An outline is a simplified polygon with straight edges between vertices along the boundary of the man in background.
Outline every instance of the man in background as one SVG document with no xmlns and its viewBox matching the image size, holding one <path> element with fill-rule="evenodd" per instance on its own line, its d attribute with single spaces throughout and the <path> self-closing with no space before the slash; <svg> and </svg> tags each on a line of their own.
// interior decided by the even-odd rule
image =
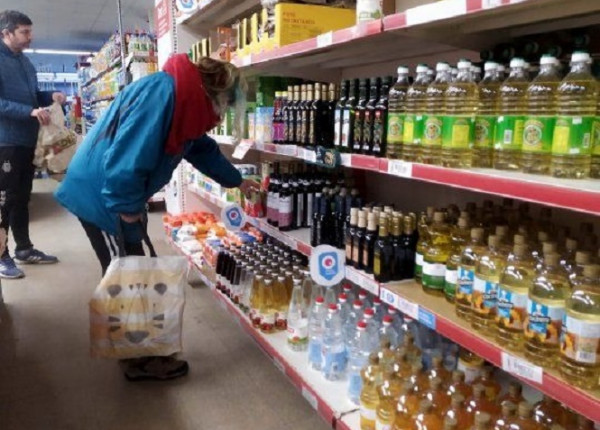
<svg viewBox="0 0 600 430">
<path fill-rule="evenodd" d="M 24 264 L 55 263 L 59 260 L 34 248 L 29 236 L 29 212 L 28 208 L 35 171 L 33 162 L 39 127 L 50 123 L 49 113 L 42 107 L 49 106 L 52 102 L 65 103 L 64 93 L 39 91 L 35 67 L 23 53 L 32 43 L 32 20 L 21 12 L 7 10 L 0 13 L 0 30 L 2 38 L 0 45 L 0 210 L 1 218 L 0 227 L 7 231 L 11 230 L 16 244 L 14 261 L 11 257 L 7 246 L 0 258 L 0 277 L 9 279 L 24 278 L 24 272 L 16 266 L 15 261 Z"/>
</svg>

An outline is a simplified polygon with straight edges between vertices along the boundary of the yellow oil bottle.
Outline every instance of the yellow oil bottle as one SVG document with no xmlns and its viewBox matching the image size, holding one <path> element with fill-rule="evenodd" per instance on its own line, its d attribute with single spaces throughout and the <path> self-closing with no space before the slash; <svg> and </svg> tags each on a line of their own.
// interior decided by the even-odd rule
<svg viewBox="0 0 600 430">
<path fill-rule="evenodd" d="M 497 314 L 497 329 L 496 340 L 502 345 L 512 350 L 522 351 L 524 346 L 524 337 L 523 333 L 524 323 L 527 318 L 527 304 L 529 288 L 535 276 L 535 263 L 526 244 L 516 244 L 508 260 L 500 278 L 498 289 Z"/>
<path fill-rule="evenodd" d="M 396 416 L 394 430 L 412 430 L 412 425 L 414 420 L 414 416 L 418 413 L 421 396 L 414 391 L 414 388 L 411 383 L 407 381 L 403 385 L 398 400 L 396 408 Z"/>
<path fill-rule="evenodd" d="M 377 388 L 381 382 L 382 378 L 381 368 L 379 364 L 379 358 L 375 352 L 369 356 L 369 363 L 361 372 L 361 376 L 363 381 L 363 385 L 360 396 L 360 424 L 361 430 L 375 430 L 376 426 L 377 410 L 379 399 Z"/>
<path fill-rule="evenodd" d="M 431 401 L 427 400 L 422 400 L 420 404 L 419 411 L 415 418 L 414 423 L 413 430 L 443 430 L 443 422 L 441 418 L 433 408 Z"/>
<path fill-rule="evenodd" d="M 513 58 L 510 63 L 510 75 L 499 88 L 499 101 L 498 108 L 499 114 L 495 130 L 494 151 L 494 168 L 506 170 L 520 170 L 520 160 L 526 109 L 526 91 L 529 84 L 529 80 L 524 60 L 520 58 Z"/>
<path fill-rule="evenodd" d="M 412 364 L 404 347 L 400 347 L 396 349 L 394 355 L 394 359 L 393 368 L 396 374 L 403 380 L 405 380 L 409 378 L 412 372 Z"/>
<path fill-rule="evenodd" d="M 524 331 L 526 340 L 525 347 L 525 354 L 534 364 L 545 367 L 555 367 L 558 362 L 560 345 L 561 326 L 565 312 L 565 303 L 570 294 L 570 287 L 566 272 L 560 266 L 558 254 L 549 254 L 544 256 L 544 263 L 529 289 L 527 310 L 528 316 Z"/>
<path fill-rule="evenodd" d="M 508 428 L 511 430 L 544 430 L 544 427 L 535 421 L 532 416 L 533 408 L 531 404 L 523 400 L 518 406 L 516 416 L 510 420 Z"/>
<path fill-rule="evenodd" d="M 424 262 L 424 257 L 425 253 L 429 246 L 429 227 L 427 221 L 427 216 L 423 212 L 420 216 L 419 221 L 417 228 L 419 235 L 419 237 L 416 248 L 415 260 L 415 279 L 417 283 L 422 283 L 423 266 Z"/>
<path fill-rule="evenodd" d="M 264 333 L 273 333 L 276 329 L 276 318 L 278 310 L 278 304 L 277 302 L 273 284 L 273 279 L 267 276 L 264 280 L 263 295 L 262 300 L 259 305 L 260 323 L 260 330 Z"/>
<path fill-rule="evenodd" d="M 465 374 L 465 383 L 471 385 L 480 375 L 483 368 L 484 362 L 482 358 L 471 352 L 463 348 L 459 349 L 459 357 L 457 365 L 457 369 L 461 371 Z"/>
<path fill-rule="evenodd" d="M 477 414 L 476 414 L 473 427 L 470 429 L 475 430 L 489 430 L 491 429 L 492 419 L 490 414 L 485 412 L 481 412 Z"/>
<path fill-rule="evenodd" d="M 438 415 L 442 416 L 445 411 L 450 407 L 451 398 L 447 394 L 444 389 L 442 379 L 438 377 L 435 377 L 429 381 L 429 388 L 424 394 L 424 398 L 430 401 L 433 405 L 433 409 Z"/>
<path fill-rule="evenodd" d="M 470 321 L 472 314 L 471 303 L 472 299 L 475 268 L 477 262 L 481 254 L 485 251 L 484 238 L 484 229 L 479 227 L 471 229 L 470 237 L 470 241 L 465 247 L 459 261 L 458 271 L 457 288 L 455 294 L 455 309 L 457 316 Z"/>
<path fill-rule="evenodd" d="M 452 78 L 449 64 L 444 62 L 439 62 L 436 66 L 436 78 L 428 87 L 426 91 L 425 104 L 425 112 L 423 120 L 424 125 L 423 136 L 419 150 L 418 161 L 427 164 L 437 164 L 441 164 L 442 137 L 442 129 L 444 110 L 444 94 Z"/>
<path fill-rule="evenodd" d="M 501 414 L 496 420 L 493 426 L 493 430 L 510 430 L 510 421 L 515 418 L 516 406 L 513 402 L 507 400 L 501 403 Z"/>
<path fill-rule="evenodd" d="M 451 243 L 452 251 L 446 265 L 444 288 L 444 294 L 447 301 L 454 304 L 458 281 L 458 269 L 461 256 L 470 239 L 470 231 L 468 217 L 459 217 L 457 225 L 451 229 Z"/>
<path fill-rule="evenodd" d="M 478 103 L 478 88 L 471 73 L 471 63 L 467 60 L 459 60 L 458 65 L 458 75 L 447 88 L 445 94 L 445 112 L 443 126 L 442 151 L 442 165 L 447 167 L 462 168 L 470 168 L 472 164 L 473 149 L 475 136 L 475 119 Z"/>
<path fill-rule="evenodd" d="M 434 212 L 433 222 L 429 228 L 429 235 L 428 246 L 424 255 L 422 282 L 423 289 L 426 293 L 434 295 L 444 295 L 444 289 L 446 264 L 452 252 L 452 240 L 450 232 L 450 227 L 445 221 L 445 217 L 443 212 Z"/>
<path fill-rule="evenodd" d="M 568 271 L 569 279 L 573 280 L 573 279 L 578 277 L 583 274 L 583 270 L 586 265 L 590 264 L 592 257 L 591 252 L 580 250 L 582 251 L 576 251 L 575 256 L 575 260 L 574 264 L 570 267 Z"/>
<path fill-rule="evenodd" d="M 468 429 L 473 425 L 474 417 L 473 415 L 466 411 L 466 398 L 461 394 L 454 394 L 451 398 L 451 404 L 449 408 L 445 411 L 444 415 L 445 419 L 450 418 L 456 420 L 458 429 Z"/>
<path fill-rule="evenodd" d="M 447 390 L 448 396 L 452 397 L 456 394 L 461 394 L 465 399 L 472 396 L 472 385 L 465 382 L 465 375 L 464 371 L 460 370 L 456 370 L 452 372 L 452 378 Z"/>
<path fill-rule="evenodd" d="M 457 420 L 451 417 L 445 417 L 444 419 L 443 426 L 443 430 L 457 430 L 459 429 Z"/>
<path fill-rule="evenodd" d="M 429 368 L 426 372 L 427 377 L 430 381 L 436 378 L 440 378 L 443 387 L 446 388 L 450 384 L 452 377 L 451 372 L 447 370 L 444 366 L 442 357 L 437 355 L 432 358 L 430 370 Z"/>
<path fill-rule="evenodd" d="M 422 142 L 423 132 L 424 127 L 423 118 L 425 107 L 426 92 L 429 83 L 428 70 L 427 65 L 419 64 L 416 69 L 416 77 L 413 84 L 408 90 L 406 94 L 405 105 L 405 112 L 402 148 L 402 159 L 409 161 L 417 161 L 419 148 Z"/>
<path fill-rule="evenodd" d="M 547 428 L 551 427 L 553 425 L 560 425 L 566 427 L 569 422 L 569 413 L 559 402 L 547 395 L 543 395 L 542 400 L 535 404 L 533 408 L 533 420 Z"/>
<path fill-rule="evenodd" d="M 592 138 L 592 128 L 597 106 L 598 86 L 595 78 L 591 73 L 591 58 L 589 54 L 582 52 L 574 52 L 571 59 L 571 69 L 559 86 L 557 92 L 557 116 L 553 138 L 551 169 L 551 174 L 556 177 L 569 178 L 584 178 L 589 176 L 590 170 Z"/>
<path fill-rule="evenodd" d="M 474 384 L 480 384 L 484 386 L 485 390 L 485 395 L 488 400 L 493 403 L 497 403 L 498 398 L 501 390 L 500 384 L 494 379 L 493 374 L 494 368 L 490 366 L 484 366 L 479 377 L 474 382 Z"/>
<path fill-rule="evenodd" d="M 488 250 L 481 255 L 476 265 L 473 285 L 471 327 L 485 334 L 492 336 L 495 334 L 497 303 L 497 291 L 499 280 L 505 264 L 505 257 L 501 254 L 498 236 L 492 235 L 488 237 Z"/>
<path fill-rule="evenodd" d="M 586 265 L 583 270 L 583 276 L 575 278 L 572 282 L 572 292 L 566 303 L 566 312 L 563 324 L 561 338 L 561 358 L 560 373 L 571 383 L 582 388 L 591 389 L 598 386 L 600 375 L 600 265 Z"/>
<path fill-rule="evenodd" d="M 397 401 L 402 389 L 403 382 L 393 371 L 392 369 L 386 369 L 383 374 L 383 382 L 378 388 L 379 401 L 376 411 L 376 429 L 381 430 L 390 430 L 394 424 L 395 418 Z"/>
<path fill-rule="evenodd" d="M 484 413 L 489 414 L 492 416 L 496 416 L 500 411 L 499 406 L 493 402 L 489 401 L 485 394 L 485 387 L 480 384 L 475 384 L 473 387 L 473 396 L 467 401 L 467 405 L 466 410 L 477 418 L 480 413 Z"/>
<path fill-rule="evenodd" d="M 250 316 L 252 323 L 253 327 L 259 329 L 261 324 L 260 307 L 263 300 L 264 292 L 264 278 L 262 274 L 257 273 L 254 278 L 251 292 L 250 301 Z"/>
<path fill-rule="evenodd" d="M 423 365 L 421 361 L 414 361 L 412 367 L 412 373 L 409 380 L 413 386 L 413 392 L 421 397 L 423 396 L 426 391 L 429 387 L 429 380 L 427 376 L 423 370 Z"/>
<path fill-rule="evenodd" d="M 492 167 L 493 151 L 493 145 L 495 134 L 495 129 L 498 113 L 498 94 L 502 79 L 498 71 L 498 64 L 493 62 L 485 62 L 484 67 L 485 74 L 478 86 L 479 92 L 477 115 L 475 121 L 475 133 L 472 163 L 473 167 Z"/>
<path fill-rule="evenodd" d="M 600 178 L 600 88 L 598 92 L 596 114 L 594 118 L 592 133 L 592 152 L 590 172 L 590 177 L 595 178 Z"/>
<path fill-rule="evenodd" d="M 409 81 L 409 68 L 402 66 L 397 68 L 398 77 L 397 81 L 391 89 L 389 93 L 387 139 L 388 146 L 386 154 L 388 158 L 399 158 L 401 154 L 404 124 L 405 100 L 407 91 L 410 86 Z"/>
</svg>

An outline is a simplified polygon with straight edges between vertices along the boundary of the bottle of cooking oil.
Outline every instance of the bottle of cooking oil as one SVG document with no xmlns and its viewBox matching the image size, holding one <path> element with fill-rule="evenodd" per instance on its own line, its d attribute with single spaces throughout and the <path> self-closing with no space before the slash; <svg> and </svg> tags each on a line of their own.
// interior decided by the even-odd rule
<svg viewBox="0 0 600 430">
<path fill-rule="evenodd" d="M 422 282 L 423 290 L 427 293 L 435 295 L 443 295 L 445 279 L 446 264 L 452 252 L 452 242 L 449 225 L 445 223 L 445 217 L 443 212 L 435 212 L 432 224 L 429 229 L 429 234 L 428 247 L 424 255 Z"/>
<path fill-rule="evenodd" d="M 575 256 L 575 261 L 573 265 L 569 268 L 568 273 L 569 279 L 572 281 L 579 277 L 583 274 L 583 270 L 586 265 L 590 264 L 592 256 L 590 252 L 581 250 L 582 251 L 576 251 Z"/>
<path fill-rule="evenodd" d="M 444 288 L 444 294 L 448 302 L 454 303 L 458 280 L 458 269 L 460 262 L 461 256 L 470 239 L 470 231 L 468 217 L 459 217 L 457 225 L 451 230 L 451 244 L 452 250 L 451 255 L 446 264 Z"/>
<path fill-rule="evenodd" d="M 510 63 L 510 75 L 499 88 L 499 114 L 496 126 L 494 146 L 494 165 L 495 169 L 516 170 L 520 169 L 520 159 L 526 110 L 526 91 L 529 84 L 529 80 L 524 60 L 520 58 L 513 58 Z"/>
<path fill-rule="evenodd" d="M 569 295 L 570 287 L 566 272 L 560 267 L 558 254 L 549 254 L 544 256 L 544 263 L 541 270 L 537 275 L 529 289 L 528 302 L 528 318 L 525 327 L 525 354 L 534 364 L 545 367 L 553 367 L 558 363 L 559 345 L 562 323 L 565 312 L 565 302 Z"/>
<path fill-rule="evenodd" d="M 474 424 L 474 416 L 466 411 L 466 399 L 464 395 L 460 394 L 454 394 L 451 398 L 451 404 L 449 408 L 445 411 L 444 416 L 446 418 L 451 418 L 456 420 L 457 424 L 457 429 L 467 429 Z"/>
<path fill-rule="evenodd" d="M 396 405 L 395 417 L 393 427 L 390 427 L 394 430 L 413 430 L 414 417 L 418 412 L 420 397 L 413 393 L 411 384 L 409 382 L 405 382 L 402 386 Z"/>
<path fill-rule="evenodd" d="M 379 358 L 376 353 L 372 353 L 369 357 L 369 365 L 364 368 L 361 372 L 363 383 L 360 398 L 360 422 L 361 430 L 375 430 L 376 426 L 377 410 L 379 399 L 377 388 L 382 379 L 381 369 L 379 365 Z"/>
<path fill-rule="evenodd" d="M 465 374 L 465 383 L 471 385 L 480 375 L 483 368 L 484 362 L 482 358 L 471 352 L 463 348 L 459 349 L 459 357 L 457 365 L 457 369 L 461 371 Z"/>
<path fill-rule="evenodd" d="M 527 173 L 544 174 L 549 174 L 552 149 L 552 142 L 556 117 L 556 98 L 557 88 L 561 80 L 557 66 L 557 59 L 549 55 L 543 55 L 540 61 L 540 71 L 538 75 L 531 83 L 527 89 L 526 97 L 527 103 L 527 115 L 524 128 L 521 162 L 522 170 Z"/>
<path fill-rule="evenodd" d="M 497 293 L 498 283 L 505 264 L 505 258 L 500 252 L 499 248 L 500 244 L 497 236 L 492 235 L 488 237 L 488 250 L 481 255 L 476 265 L 473 285 L 472 308 L 471 324 L 473 328 L 485 334 L 492 336 L 495 331 L 495 323 L 497 307 Z"/>
<path fill-rule="evenodd" d="M 525 401 L 523 401 L 518 405 L 516 417 L 509 421 L 509 429 L 514 430 L 543 430 L 544 428 L 538 423 L 533 419 L 532 414 L 533 408 L 531 404 Z"/>
<path fill-rule="evenodd" d="M 498 64 L 494 62 L 489 61 L 484 64 L 485 76 L 478 85 L 479 93 L 477 115 L 475 121 L 475 133 L 472 163 L 474 167 L 492 167 L 493 142 L 495 134 L 495 129 L 498 113 L 498 93 L 502 80 L 498 72 Z"/>
<path fill-rule="evenodd" d="M 473 287 L 475 268 L 477 262 L 480 256 L 485 251 L 484 238 L 484 232 L 483 228 L 478 227 L 471 229 L 471 240 L 466 246 L 461 256 L 458 268 L 457 288 L 455 295 L 456 314 L 463 319 L 470 320 L 472 315 L 471 304 L 473 292 Z"/>
<path fill-rule="evenodd" d="M 589 176 L 590 171 L 592 128 L 594 118 L 596 111 L 598 92 L 596 79 L 591 73 L 591 59 L 589 53 L 579 52 L 574 52 L 571 59 L 571 70 L 558 87 L 557 98 L 558 115 L 554 131 L 552 151 L 551 174 L 556 177 L 573 178 L 584 178 Z"/>
<path fill-rule="evenodd" d="M 522 393 L 522 385 L 516 381 L 510 381 L 507 393 L 502 396 L 498 399 L 498 403 L 503 406 L 505 402 L 509 402 L 513 404 L 513 405 L 517 405 L 524 400 Z"/>
<path fill-rule="evenodd" d="M 457 430 L 459 429 L 457 420 L 451 417 L 445 417 L 444 419 L 444 423 L 443 430 Z"/>
<path fill-rule="evenodd" d="M 484 366 L 479 377 L 474 382 L 474 384 L 482 384 L 485 388 L 485 394 L 487 398 L 490 402 L 496 403 L 500 392 L 501 388 L 500 384 L 494 379 L 493 374 L 494 368 L 490 366 Z"/>
<path fill-rule="evenodd" d="M 535 404 L 533 408 L 533 419 L 538 423 L 542 425 L 546 428 L 548 428 L 555 424 L 559 424 L 563 426 L 567 426 L 569 415 L 566 409 L 557 401 L 547 395 L 543 395 L 542 400 Z"/>
<path fill-rule="evenodd" d="M 414 361 L 412 367 L 412 373 L 409 380 L 413 386 L 413 390 L 418 396 L 422 397 L 429 386 L 429 380 L 427 376 L 423 370 L 423 365 L 421 361 Z"/>
<path fill-rule="evenodd" d="M 423 136 L 419 152 L 418 160 L 423 163 L 428 164 L 440 164 L 441 160 L 442 136 L 442 126 L 444 110 L 444 94 L 451 80 L 450 65 L 444 62 L 439 62 L 436 66 L 436 78 L 428 87 L 426 91 L 425 105 L 424 126 Z"/>
<path fill-rule="evenodd" d="M 399 158 L 402 152 L 402 142 L 404 130 L 404 123 L 405 101 L 407 92 L 410 86 L 409 81 L 409 69 L 404 66 L 400 66 L 397 70 L 398 77 L 397 81 L 390 90 L 388 98 L 388 104 L 387 147 L 387 157 L 392 159 Z"/>
<path fill-rule="evenodd" d="M 527 309 L 528 291 L 535 274 L 535 263 L 526 244 L 515 244 L 513 251 L 500 278 L 498 290 L 497 315 L 497 329 L 496 340 L 502 345 L 512 350 L 521 351 L 524 345 L 524 338 L 523 334 L 524 324 L 527 317 Z"/>
<path fill-rule="evenodd" d="M 448 387 L 447 392 L 448 396 L 452 397 L 456 394 L 460 394 L 466 399 L 472 396 L 472 385 L 465 382 L 465 375 L 464 371 L 460 370 L 456 370 L 452 372 L 452 377 L 451 382 Z"/>
<path fill-rule="evenodd" d="M 376 411 L 376 429 L 391 429 L 395 420 L 396 407 L 398 398 L 402 389 L 403 382 L 393 371 L 392 369 L 386 369 L 383 374 L 383 382 L 378 388 L 379 402 Z"/>
<path fill-rule="evenodd" d="M 566 302 L 566 312 L 563 324 L 561 338 L 561 361 L 560 372 L 569 382 L 577 386 L 589 389 L 597 387 L 599 382 L 600 372 L 600 265 L 586 265 L 583 270 L 583 276 L 572 283 L 573 290 Z"/>
<path fill-rule="evenodd" d="M 437 413 L 433 408 L 433 404 L 428 400 L 426 399 L 421 401 L 419 408 L 419 412 L 416 416 L 414 422 L 414 429 L 419 430 L 443 430 L 443 421 Z"/>
<path fill-rule="evenodd" d="M 429 246 L 429 227 L 427 221 L 427 216 L 423 212 L 419 218 L 419 222 L 417 226 L 418 234 L 419 237 L 416 248 L 415 260 L 415 279 L 417 283 L 422 283 L 422 279 L 424 258 L 425 253 Z"/>
<path fill-rule="evenodd" d="M 394 353 L 394 359 L 393 368 L 397 375 L 403 380 L 405 380 L 409 378 L 412 372 L 412 364 L 409 359 L 405 347 L 399 346 Z"/>
<path fill-rule="evenodd" d="M 427 73 L 428 69 L 427 65 L 419 64 L 416 69 L 416 77 L 413 84 L 408 90 L 406 94 L 406 105 L 403 134 L 402 159 L 409 161 L 417 161 L 419 147 L 421 144 L 423 133 L 423 117 L 425 106 L 426 91 L 428 86 L 429 80 Z"/>
<path fill-rule="evenodd" d="M 575 255 L 577 251 L 578 247 L 578 240 L 571 238 L 566 238 L 565 243 L 564 250 L 561 256 L 560 264 L 568 273 L 575 264 Z"/>
<path fill-rule="evenodd" d="M 494 403 L 488 400 L 485 394 L 485 387 L 480 384 L 475 384 L 473 387 L 473 395 L 467 402 L 467 406 L 466 408 L 467 412 L 477 417 L 478 414 L 482 413 L 486 413 L 492 416 L 496 416 L 500 412 L 500 408 Z"/>
<path fill-rule="evenodd" d="M 590 173 L 590 177 L 595 178 L 600 178 L 600 88 L 598 92 L 599 94 L 597 100 L 596 116 L 594 118 L 592 133 L 593 142 L 592 147 L 592 152 Z"/>
<path fill-rule="evenodd" d="M 475 134 L 475 118 L 478 102 L 478 88 L 471 73 L 471 62 L 463 59 L 458 62 L 458 74 L 456 79 L 451 82 L 446 90 L 444 99 L 445 107 L 445 112 L 443 126 L 442 149 L 442 165 L 447 167 L 462 168 L 470 168 L 472 164 L 472 156 Z"/>
<path fill-rule="evenodd" d="M 440 378 L 443 389 L 447 387 L 451 381 L 452 376 L 450 371 L 449 371 L 444 367 L 443 360 L 442 356 L 437 355 L 432 358 L 431 363 L 431 367 L 426 373 L 427 378 L 431 381 L 435 378 Z"/>
<path fill-rule="evenodd" d="M 476 414 L 475 419 L 474 425 L 471 430 L 490 430 L 491 428 L 491 423 L 492 419 L 490 414 L 483 412 Z"/>
<path fill-rule="evenodd" d="M 434 411 L 436 411 L 438 415 L 442 416 L 446 410 L 450 407 L 451 398 L 447 394 L 444 389 L 442 379 L 438 377 L 434 377 L 432 380 L 431 378 L 429 384 L 429 388 L 424 394 L 424 398 L 430 400 L 432 403 Z"/>
<path fill-rule="evenodd" d="M 501 413 L 494 423 L 493 430 L 510 430 L 510 421 L 514 419 L 516 410 L 516 405 L 512 402 L 507 400 L 501 403 Z"/>
</svg>

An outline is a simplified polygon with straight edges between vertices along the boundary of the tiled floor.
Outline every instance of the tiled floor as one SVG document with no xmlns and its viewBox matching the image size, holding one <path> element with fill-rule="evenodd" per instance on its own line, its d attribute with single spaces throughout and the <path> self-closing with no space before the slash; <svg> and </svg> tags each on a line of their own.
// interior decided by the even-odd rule
<svg viewBox="0 0 600 430">
<path fill-rule="evenodd" d="M 55 266 L 25 266 L 27 277 L 21 280 L 2 281 L 5 305 L 0 311 L 0 430 L 156 430 L 294 429 L 324 430 L 330 428 L 256 346 L 215 302 L 206 288 L 189 289 L 184 321 L 184 357 L 190 362 L 191 372 L 185 379 L 164 383 L 129 383 L 123 377 L 115 361 L 89 358 L 87 302 L 100 277 L 99 266 L 85 235 L 77 220 L 54 202 L 51 193 L 55 186 L 53 181 L 36 181 L 31 207 L 32 240 L 41 250 L 58 255 L 62 262 Z M 152 214 L 150 231 L 159 255 L 174 253 L 163 239 L 159 214 Z"/>
</svg>

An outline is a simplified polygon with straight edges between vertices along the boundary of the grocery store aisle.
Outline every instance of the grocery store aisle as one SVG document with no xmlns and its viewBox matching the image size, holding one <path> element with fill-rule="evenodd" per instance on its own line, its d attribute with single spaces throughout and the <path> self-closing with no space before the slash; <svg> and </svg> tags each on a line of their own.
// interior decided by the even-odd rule
<svg viewBox="0 0 600 430">
<path fill-rule="evenodd" d="M 0 430 L 75 430 L 116 429 L 120 430 L 187 429 L 250 429 L 273 430 L 282 428 L 319 430 L 330 428 L 259 349 L 215 302 L 207 288 L 189 289 L 184 325 L 184 356 L 190 363 L 191 373 L 181 380 L 164 383 L 149 382 L 133 384 L 125 381 L 115 361 L 91 359 L 89 355 L 87 302 L 100 277 L 99 265 L 78 222 L 54 201 L 51 194 L 56 185 L 53 181 L 36 181 L 31 207 L 32 217 L 32 239 L 40 249 L 59 256 L 61 263 L 55 266 L 25 266 L 26 279 L 2 282 L 5 304 L 0 313 Z M 159 255 L 175 253 L 163 239 L 160 215 L 152 213 L 150 231 Z"/>
</svg>

